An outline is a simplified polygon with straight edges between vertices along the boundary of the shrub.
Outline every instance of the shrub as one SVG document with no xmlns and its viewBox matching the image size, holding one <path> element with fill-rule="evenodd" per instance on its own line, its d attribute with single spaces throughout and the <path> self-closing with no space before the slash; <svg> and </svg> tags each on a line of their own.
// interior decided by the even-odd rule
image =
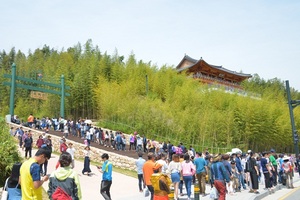
<svg viewBox="0 0 300 200">
<path fill-rule="evenodd" d="M 0 187 L 2 187 L 7 177 L 10 175 L 13 164 L 21 161 L 21 158 L 17 148 L 17 146 L 15 142 L 13 137 L 9 134 L 9 128 L 6 123 L 4 118 L 0 118 L 0 136 L 1 140 L 0 145 L 0 172 L 1 170 L 0 177 Z"/>
</svg>

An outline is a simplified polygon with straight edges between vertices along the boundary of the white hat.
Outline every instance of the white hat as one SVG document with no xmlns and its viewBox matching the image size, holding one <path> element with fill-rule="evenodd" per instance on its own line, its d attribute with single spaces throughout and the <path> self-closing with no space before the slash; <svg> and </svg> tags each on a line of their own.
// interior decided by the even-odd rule
<svg viewBox="0 0 300 200">
<path fill-rule="evenodd" d="M 286 156 L 285 157 L 284 155 L 283 160 L 290 160 L 290 157 Z"/>
</svg>

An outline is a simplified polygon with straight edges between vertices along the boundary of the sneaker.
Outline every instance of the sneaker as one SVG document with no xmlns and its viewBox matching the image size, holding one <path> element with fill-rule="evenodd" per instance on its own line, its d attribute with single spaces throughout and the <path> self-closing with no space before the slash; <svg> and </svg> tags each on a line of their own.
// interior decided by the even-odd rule
<svg viewBox="0 0 300 200">
<path fill-rule="evenodd" d="M 249 192 L 250 193 L 254 193 L 254 190 L 251 189 Z"/>
<path fill-rule="evenodd" d="M 257 192 L 253 192 L 256 194 L 260 194 L 259 191 L 255 191 Z"/>
</svg>

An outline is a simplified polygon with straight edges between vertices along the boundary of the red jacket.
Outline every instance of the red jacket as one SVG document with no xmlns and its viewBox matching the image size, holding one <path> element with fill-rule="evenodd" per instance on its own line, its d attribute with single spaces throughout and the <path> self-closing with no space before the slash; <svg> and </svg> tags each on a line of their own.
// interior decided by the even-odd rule
<svg viewBox="0 0 300 200">
<path fill-rule="evenodd" d="M 67 143 L 62 143 L 60 146 L 60 152 L 63 153 L 61 152 L 66 152 L 67 148 L 68 148 L 66 144 Z"/>
</svg>

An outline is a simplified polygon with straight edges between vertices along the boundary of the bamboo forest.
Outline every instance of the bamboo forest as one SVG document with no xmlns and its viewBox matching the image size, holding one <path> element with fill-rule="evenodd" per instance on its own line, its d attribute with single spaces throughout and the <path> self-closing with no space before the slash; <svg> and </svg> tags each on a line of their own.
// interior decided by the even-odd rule
<svg viewBox="0 0 300 200">
<path fill-rule="evenodd" d="M 11 64 L 16 63 L 17 75 L 33 79 L 37 79 L 37 74 L 41 74 L 42 81 L 60 84 L 61 75 L 65 76 L 65 84 L 70 87 L 70 96 L 66 97 L 65 104 L 65 118 L 76 120 L 80 118 L 89 119 L 98 122 L 99 126 L 130 134 L 136 131 L 143 136 L 160 141 L 170 141 L 174 144 L 184 143 L 198 149 L 208 148 L 213 152 L 226 152 L 233 148 L 238 147 L 243 150 L 251 149 L 255 151 L 261 151 L 275 148 L 279 152 L 293 152 L 293 144 L 289 111 L 288 107 L 284 81 L 277 78 L 265 80 L 253 72 L 253 77 L 243 82 L 242 85 L 247 95 L 241 95 L 237 93 L 226 93 L 222 88 L 214 89 L 186 76 L 185 73 L 178 74 L 173 66 L 157 66 L 151 63 L 136 59 L 133 53 L 127 56 L 119 55 L 117 49 L 112 56 L 103 51 L 89 39 L 85 44 L 77 44 L 66 49 L 56 50 L 46 45 L 41 48 L 25 52 L 17 51 L 13 47 L 10 52 L 0 51 L 0 83 L 7 81 L 3 74 L 11 74 Z M 48 94 L 47 99 L 43 100 L 31 98 L 29 90 L 17 88 L 15 96 L 15 108 L 14 113 L 25 121 L 31 112 L 35 117 L 59 117 L 60 103 L 60 97 L 53 94 Z M 10 87 L 0 84 L 0 113 L 5 117 L 9 112 Z M 295 108 L 294 112 L 296 127 L 300 127 L 300 108 Z M 291 94 L 293 99 L 300 99 L 300 93 L 291 87 Z M 250 94 L 258 94 L 255 98 Z"/>
</svg>

